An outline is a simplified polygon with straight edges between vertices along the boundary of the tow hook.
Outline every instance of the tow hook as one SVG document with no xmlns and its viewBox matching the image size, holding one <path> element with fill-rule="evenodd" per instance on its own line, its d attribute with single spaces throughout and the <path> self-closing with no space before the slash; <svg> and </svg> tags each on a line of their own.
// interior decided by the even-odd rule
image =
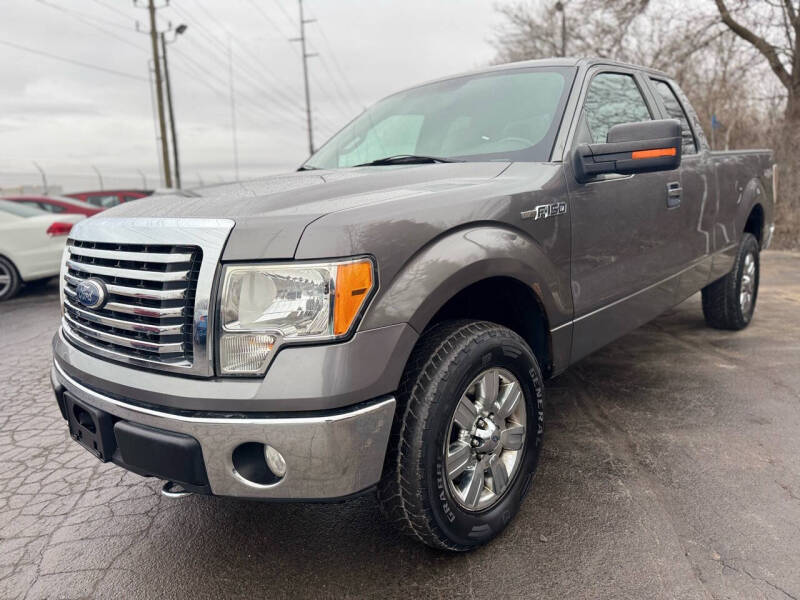
<svg viewBox="0 0 800 600">
<path fill-rule="evenodd" d="M 166 497 L 174 499 L 186 497 L 192 495 L 192 492 L 186 490 L 178 483 L 171 481 L 165 481 L 161 489 L 161 494 Z"/>
</svg>

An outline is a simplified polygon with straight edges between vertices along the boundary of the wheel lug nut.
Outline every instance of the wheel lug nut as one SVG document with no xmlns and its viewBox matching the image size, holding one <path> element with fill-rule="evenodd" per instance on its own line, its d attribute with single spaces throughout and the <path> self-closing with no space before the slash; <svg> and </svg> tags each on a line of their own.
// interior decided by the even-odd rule
<svg viewBox="0 0 800 600">
<path fill-rule="evenodd" d="M 486 419 L 480 418 L 477 423 L 478 427 L 481 429 L 486 429 L 487 425 L 487 424 L 485 420 Z"/>
</svg>

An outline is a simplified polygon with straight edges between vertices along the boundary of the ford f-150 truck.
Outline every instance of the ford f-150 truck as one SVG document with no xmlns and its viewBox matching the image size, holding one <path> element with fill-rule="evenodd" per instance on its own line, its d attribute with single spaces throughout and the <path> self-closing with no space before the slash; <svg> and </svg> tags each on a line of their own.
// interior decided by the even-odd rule
<svg viewBox="0 0 800 600">
<path fill-rule="evenodd" d="M 272 500 L 331 501 L 375 491 L 384 514 L 404 532 L 436 548 L 464 551 L 486 542 L 507 526 L 529 489 L 543 438 L 545 380 L 701 290 L 704 319 L 712 327 L 739 331 L 752 320 L 758 292 L 759 254 L 772 237 L 775 181 L 770 151 L 711 152 L 693 109 L 678 86 L 664 73 L 602 59 L 560 59 L 509 64 L 440 80 L 391 95 L 354 119 L 293 173 L 197 190 L 191 197 L 141 199 L 77 224 L 69 237 L 60 277 L 63 318 L 53 343 L 52 383 L 71 436 L 100 459 L 164 481 L 165 495 L 196 493 Z"/>
</svg>

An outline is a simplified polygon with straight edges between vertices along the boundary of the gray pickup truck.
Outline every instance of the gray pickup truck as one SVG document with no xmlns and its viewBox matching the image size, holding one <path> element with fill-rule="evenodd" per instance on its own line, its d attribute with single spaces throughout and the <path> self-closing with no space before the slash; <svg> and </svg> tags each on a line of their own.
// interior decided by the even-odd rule
<svg viewBox="0 0 800 600">
<path fill-rule="evenodd" d="M 561 59 L 509 64 L 440 80 L 388 96 L 348 124 L 294 173 L 199 189 L 190 197 L 161 197 L 124 204 L 74 226 L 59 275 L 64 318 L 53 342 L 52 384 L 72 437 L 100 459 L 164 481 L 165 495 L 210 494 L 270 500 L 332 501 L 375 491 L 385 515 L 405 533 L 433 547 L 464 551 L 486 542 L 507 526 L 530 487 L 542 443 L 544 380 L 701 290 L 705 320 L 712 327 L 739 331 L 751 321 L 757 298 L 760 253 L 772 235 L 775 180 L 770 151 L 711 152 L 695 114 L 679 87 L 664 73 L 603 60 Z"/>
</svg>

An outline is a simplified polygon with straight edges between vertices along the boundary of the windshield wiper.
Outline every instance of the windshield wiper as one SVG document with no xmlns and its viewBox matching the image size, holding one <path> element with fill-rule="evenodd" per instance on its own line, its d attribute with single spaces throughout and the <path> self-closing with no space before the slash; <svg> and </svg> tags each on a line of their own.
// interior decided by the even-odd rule
<svg viewBox="0 0 800 600">
<path fill-rule="evenodd" d="M 388 165 L 403 164 L 417 164 L 440 163 L 444 163 L 461 162 L 442 158 L 416 155 L 407 155 L 397 155 L 381 158 L 366 163 L 355 165 L 355 167 Z"/>
</svg>

